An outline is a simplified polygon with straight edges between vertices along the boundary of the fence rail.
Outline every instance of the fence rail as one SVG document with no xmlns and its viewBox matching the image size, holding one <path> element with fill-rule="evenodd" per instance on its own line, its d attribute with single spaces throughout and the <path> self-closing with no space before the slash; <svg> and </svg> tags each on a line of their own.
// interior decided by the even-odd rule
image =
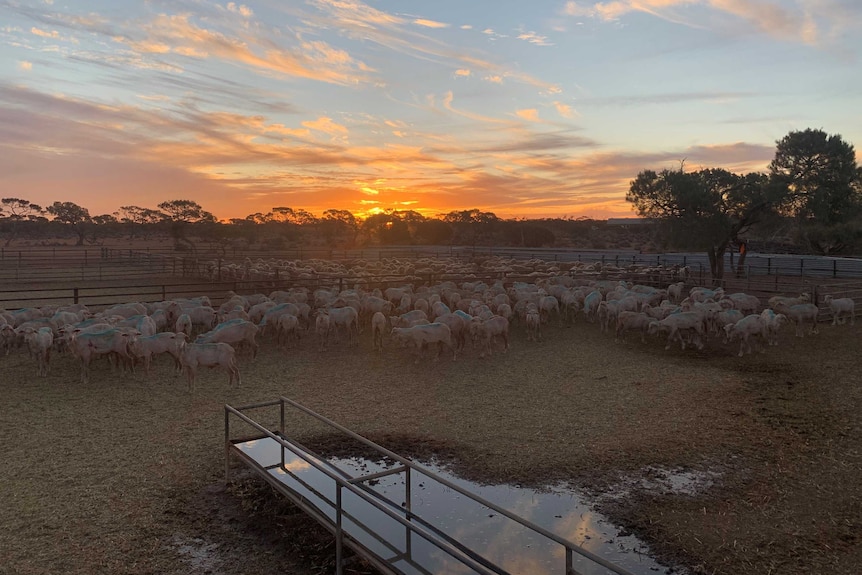
<svg viewBox="0 0 862 575">
<path fill-rule="evenodd" d="M 242 265 L 260 260 L 268 262 L 303 261 L 318 259 L 350 263 L 360 260 L 381 260 L 391 258 L 413 260 L 421 258 L 463 261 L 474 261 L 492 257 L 523 261 L 534 260 L 572 264 L 576 262 L 618 267 L 688 267 L 701 282 L 710 280 L 709 263 L 705 253 L 687 253 L 642 254 L 627 250 L 578 250 L 551 248 L 539 249 L 466 246 L 396 246 L 346 250 L 315 248 L 300 248 L 275 252 L 242 250 L 182 252 L 162 248 L 138 249 L 57 247 L 20 249 L 0 248 L 0 282 L 45 284 L 54 282 L 128 280 L 149 278 L 153 276 L 187 278 L 205 277 L 210 280 L 249 279 L 279 279 L 274 273 L 272 278 L 243 277 Z M 778 276 L 791 276 L 839 279 L 862 279 L 862 259 L 776 254 L 749 254 L 740 270 L 737 254 L 727 253 L 724 262 L 727 277 Z"/>
</svg>

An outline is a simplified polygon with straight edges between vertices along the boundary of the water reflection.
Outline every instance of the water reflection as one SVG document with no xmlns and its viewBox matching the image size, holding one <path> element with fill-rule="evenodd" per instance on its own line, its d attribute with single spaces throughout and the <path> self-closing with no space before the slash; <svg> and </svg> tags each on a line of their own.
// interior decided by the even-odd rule
<svg viewBox="0 0 862 575">
<path fill-rule="evenodd" d="M 358 484 L 375 494 L 402 517 L 409 516 L 403 510 L 409 506 L 414 523 L 429 530 L 440 529 L 434 538 L 459 542 L 477 554 L 479 562 L 488 561 L 510 573 L 523 573 L 533 575 L 566 573 L 565 548 L 466 496 L 438 482 L 430 476 L 414 470 L 411 474 L 412 494 L 406 491 L 406 473 L 402 472 Z M 602 516 L 592 511 L 582 498 L 571 490 L 553 489 L 542 491 L 506 485 L 481 485 L 463 479 L 433 465 L 424 465 L 435 474 L 532 522 L 637 575 L 671 572 L 647 556 L 644 544 L 632 536 L 624 536 Z M 405 573 L 469 574 L 476 572 L 463 562 L 402 525 L 356 494 L 343 490 L 344 529 L 357 541 Z M 285 468 L 281 467 L 281 446 L 271 438 L 238 444 L 238 448 L 278 479 L 283 485 L 335 522 L 336 482 L 305 461 L 285 449 Z M 331 464 L 351 477 L 358 477 L 393 468 L 397 465 L 356 458 L 328 460 Z M 605 575 L 610 571 L 576 554 L 573 565 L 576 572 L 585 575 Z"/>
</svg>

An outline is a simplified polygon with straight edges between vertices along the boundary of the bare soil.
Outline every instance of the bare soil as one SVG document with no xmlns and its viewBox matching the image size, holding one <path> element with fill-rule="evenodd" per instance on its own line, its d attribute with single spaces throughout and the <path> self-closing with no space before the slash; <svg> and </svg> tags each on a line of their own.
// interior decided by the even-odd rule
<svg viewBox="0 0 862 575">
<path fill-rule="evenodd" d="M 821 326 L 821 334 L 803 340 L 784 332 L 780 346 L 742 359 L 715 341 L 703 351 L 665 350 L 658 340 L 642 345 L 634 335 L 621 343 L 582 322 L 570 328 L 548 327 L 543 344 L 529 343 L 517 329 L 509 352 L 481 360 L 471 350 L 455 362 L 426 360 L 417 365 L 399 349 L 375 355 L 364 337 L 359 348 L 317 352 L 315 343 L 305 338 L 299 349 L 285 352 L 266 342 L 257 360 L 242 359 L 243 387 L 229 388 L 224 373 L 203 371 L 193 395 L 162 358 L 151 377 L 113 374 L 105 361 L 96 365 L 89 384 L 81 384 L 78 368 L 68 356 L 54 357 L 49 378 L 34 377 L 35 365 L 22 349 L 0 359 L 0 441 L 4 456 L 0 474 L 0 573 L 31 574 L 331 573 L 333 552 L 329 536 L 255 480 L 243 476 L 223 485 L 223 405 L 253 403 L 285 395 L 390 448 L 420 458 L 436 456 L 449 460 L 458 472 L 483 482 L 514 482 L 534 486 L 565 482 L 594 494 L 602 511 L 647 541 L 657 556 L 696 573 L 856 574 L 862 564 L 862 414 L 860 410 L 860 326 Z M 714 485 L 691 496 L 650 487 L 644 481 L 656 467 L 714 473 Z M 290 427 L 302 439 L 331 450 L 340 449 L 312 423 L 296 419 Z M 353 561 L 353 573 L 368 573 L 368 567 Z"/>
</svg>

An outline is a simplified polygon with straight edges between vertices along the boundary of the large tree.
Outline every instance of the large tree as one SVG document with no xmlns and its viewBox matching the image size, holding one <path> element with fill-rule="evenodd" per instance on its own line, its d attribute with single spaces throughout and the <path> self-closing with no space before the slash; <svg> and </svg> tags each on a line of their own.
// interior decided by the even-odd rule
<svg viewBox="0 0 862 575">
<path fill-rule="evenodd" d="M 46 211 L 54 217 L 54 221 L 62 223 L 67 225 L 77 237 L 76 246 L 83 246 L 87 230 L 87 226 L 91 221 L 91 217 L 87 209 L 72 202 L 63 202 L 55 201 L 52 205 L 47 207 Z"/>
<path fill-rule="evenodd" d="M 4 227 L 8 233 L 7 240 L 5 244 L 7 247 L 17 238 L 21 231 L 23 222 L 31 222 L 39 220 L 44 213 L 44 209 L 40 206 L 27 200 L 11 197 L 0 200 L 0 213 L 3 217 L 4 223 Z"/>
<path fill-rule="evenodd" d="M 795 219 L 799 236 L 812 250 L 823 254 L 840 252 L 853 242 L 853 231 L 860 232 L 854 222 L 862 211 L 862 173 L 857 165 L 854 147 L 842 139 L 840 135 L 828 135 L 822 130 L 807 129 L 803 131 L 793 131 L 777 142 L 776 155 L 769 167 L 772 178 L 787 189 L 788 197 L 782 209 L 783 213 Z"/>
<path fill-rule="evenodd" d="M 171 233 L 177 247 L 195 248 L 193 244 L 186 236 L 187 229 L 191 224 L 212 223 L 216 221 L 215 217 L 196 202 L 189 200 L 173 200 L 163 202 L 158 204 L 158 208 L 165 214 L 167 219 L 171 222 Z"/>
<path fill-rule="evenodd" d="M 665 226 L 675 244 L 707 251 L 710 263 L 710 269 L 714 282 L 720 282 L 724 275 L 724 256 L 731 244 L 742 241 L 742 237 L 752 225 L 756 224 L 782 200 L 782 189 L 770 184 L 766 175 L 756 173 L 738 175 L 723 169 L 704 169 L 694 172 L 685 172 L 682 167 L 678 170 L 663 170 L 660 174 L 650 170 L 642 171 L 631 184 L 625 199 L 633 204 L 640 216 L 655 219 Z"/>
</svg>

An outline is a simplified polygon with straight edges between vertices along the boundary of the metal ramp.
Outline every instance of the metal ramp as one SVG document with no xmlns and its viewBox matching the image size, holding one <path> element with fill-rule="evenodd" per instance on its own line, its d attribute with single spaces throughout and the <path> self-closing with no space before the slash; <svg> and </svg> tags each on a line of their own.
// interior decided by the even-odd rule
<svg viewBox="0 0 862 575">
<path fill-rule="evenodd" d="M 427 468 L 402 457 L 289 399 L 282 397 L 276 400 L 237 407 L 225 405 L 225 479 L 230 480 L 231 456 L 241 461 L 292 502 L 333 533 L 336 544 L 336 574 L 342 575 L 344 545 L 367 560 L 383 573 L 401 575 L 471 574 L 504 575 L 512 573 L 582 575 L 633 575 L 629 571 L 505 509 L 470 492 Z M 369 473 L 366 465 L 352 466 L 341 460 L 324 458 L 286 435 L 285 425 L 288 409 L 292 416 L 304 414 L 365 445 L 393 464 Z M 433 483 L 457 501 L 455 517 L 440 518 L 422 504 L 422 489 Z M 279 430 L 271 431 L 249 416 L 248 411 L 278 408 Z M 253 436 L 233 437 L 237 424 L 254 430 Z M 501 540 L 499 532 L 516 535 Z"/>
</svg>

